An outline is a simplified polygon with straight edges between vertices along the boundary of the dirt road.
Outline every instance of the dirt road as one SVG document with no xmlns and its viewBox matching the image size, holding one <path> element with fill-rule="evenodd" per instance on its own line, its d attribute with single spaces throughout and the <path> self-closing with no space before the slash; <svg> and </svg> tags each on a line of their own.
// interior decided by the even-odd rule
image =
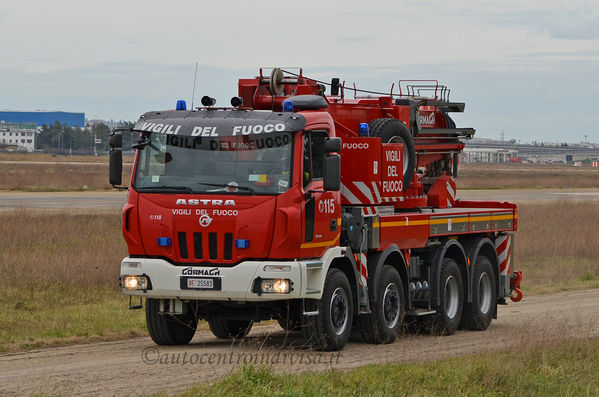
<svg viewBox="0 0 599 397">
<path fill-rule="evenodd" d="M 247 338 L 238 344 L 216 339 L 209 331 L 199 331 L 190 345 L 182 347 L 158 347 L 148 338 L 46 349 L 31 352 L 0 355 L 0 395 L 30 394 L 35 392 L 96 395 L 146 394 L 163 390 L 170 392 L 181 390 L 196 383 L 215 381 L 243 363 L 269 364 L 278 371 L 320 371 L 332 368 L 345 369 L 376 363 L 434 360 L 470 353 L 500 350 L 567 338 L 584 338 L 599 335 L 599 289 L 524 298 L 522 302 L 499 307 L 499 317 L 486 332 L 459 331 L 451 336 L 406 335 L 391 345 L 368 345 L 352 340 L 341 353 L 318 353 L 303 349 L 301 337 L 295 333 L 287 334 L 275 325 L 256 326 Z"/>
</svg>

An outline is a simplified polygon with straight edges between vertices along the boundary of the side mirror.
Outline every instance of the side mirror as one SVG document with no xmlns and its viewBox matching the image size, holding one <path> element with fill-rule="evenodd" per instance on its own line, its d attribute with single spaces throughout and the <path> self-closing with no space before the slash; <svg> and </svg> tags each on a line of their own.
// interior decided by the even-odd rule
<svg viewBox="0 0 599 397">
<path fill-rule="evenodd" d="M 111 148 L 122 148 L 123 137 L 121 132 L 115 130 L 110 133 L 109 138 L 109 144 Z"/>
<path fill-rule="evenodd" d="M 109 183 L 114 187 L 118 189 L 127 189 L 127 187 L 120 187 L 122 180 L 122 141 L 123 143 L 122 131 L 132 131 L 128 128 L 117 128 L 110 133 L 109 138 L 109 144 L 110 148 L 109 157 Z"/>
<path fill-rule="evenodd" d="M 110 152 L 109 159 L 109 183 L 115 187 L 122 184 L 122 150 L 119 148 L 112 148 Z"/>
<path fill-rule="evenodd" d="M 323 186 L 325 191 L 339 191 L 341 182 L 340 181 L 341 174 L 340 173 L 340 164 L 341 164 L 339 155 L 331 155 L 326 157 L 325 162 L 324 171 Z"/>
<path fill-rule="evenodd" d="M 331 95 L 334 96 L 338 96 L 339 94 L 339 78 L 333 78 L 331 81 Z"/>
<path fill-rule="evenodd" d="M 341 138 L 335 137 L 331 138 L 327 138 L 325 141 L 324 145 L 324 149 L 327 153 L 336 152 L 340 152 L 342 149 L 342 143 Z"/>
</svg>

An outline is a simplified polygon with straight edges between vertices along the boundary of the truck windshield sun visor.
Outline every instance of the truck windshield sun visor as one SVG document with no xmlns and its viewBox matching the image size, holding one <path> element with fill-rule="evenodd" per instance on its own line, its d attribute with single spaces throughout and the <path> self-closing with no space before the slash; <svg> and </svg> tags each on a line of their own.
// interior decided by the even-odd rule
<svg viewBox="0 0 599 397">
<path fill-rule="evenodd" d="M 293 132 L 301 130 L 305 127 L 306 121 L 302 115 L 291 113 L 276 113 L 264 111 L 236 110 L 198 110 L 194 111 L 162 112 L 146 112 L 135 125 L 133 130 L 141 132 L 193 137 L 203 137 L 246 136 L 266 134 L 275 134 L 283 132 Z"/>
</svg>

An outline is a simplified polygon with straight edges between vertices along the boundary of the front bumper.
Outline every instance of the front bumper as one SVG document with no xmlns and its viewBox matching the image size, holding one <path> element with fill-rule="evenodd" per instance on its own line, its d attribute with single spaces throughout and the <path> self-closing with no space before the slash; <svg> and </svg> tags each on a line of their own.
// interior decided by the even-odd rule
<svg viewBox="0 0 599 397">
<path fill-rule="evenodd" d="M 122 293 L 129 295 L 168 299 L 218 300 L 223 301 L 271 301 L 304 298 L 320 299 L 321 293 L 319 288 L 308 288 L 312 280 L 322 279 L 322 261 L 319 266 L 315 266 L 313 261 L 244 261 L 233 267 L 188 266 L 178 266 L 161 259 L 135 258 L 126 257 L 121 264 L 121 281 L 125 275 L 144 275 L 149 278 L 151 289 L 145 290 L 128 290 L 122 287 Z M 254 291 L 255 279 L 287 279 L 292 282 L 289 293 L 259 293 Z M 182 289 L 182 278 L 207 278 L 218 279 L 220 284 L 220 290 Z M 278 267 L 284 270 L 271 270 Z"/>
</svg>

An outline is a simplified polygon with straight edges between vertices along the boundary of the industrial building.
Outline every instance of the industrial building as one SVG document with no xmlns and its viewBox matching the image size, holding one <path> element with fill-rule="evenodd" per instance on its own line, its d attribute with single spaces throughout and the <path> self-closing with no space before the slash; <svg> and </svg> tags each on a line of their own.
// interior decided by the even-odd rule
<svg viewBox="0 0 599 397">
<path fill-rule="evenodd" d="M 51 125 L 57 122 L 73 127 L 85 127 L 85 114 L 81 113 L 54 111 L 18 111 L 4 110 L 0 112 L 0 148 L 12 150 L 29 151 L 33 151 L 35 147 L 35 137 L 38 131 L 44 124 Z"/>
<path fill-rule="evenodd" d="M 39 128 L 45 124 L 50 125 L 58 121 L 71 127 L 75 127 L 75 126 L 83 128 L 85 125 L 85 114 L 83 113 L 55 111 L 22 111 L 0 110 L 0 122 L 9 123 L 35 123 Z"/>
</svg>

